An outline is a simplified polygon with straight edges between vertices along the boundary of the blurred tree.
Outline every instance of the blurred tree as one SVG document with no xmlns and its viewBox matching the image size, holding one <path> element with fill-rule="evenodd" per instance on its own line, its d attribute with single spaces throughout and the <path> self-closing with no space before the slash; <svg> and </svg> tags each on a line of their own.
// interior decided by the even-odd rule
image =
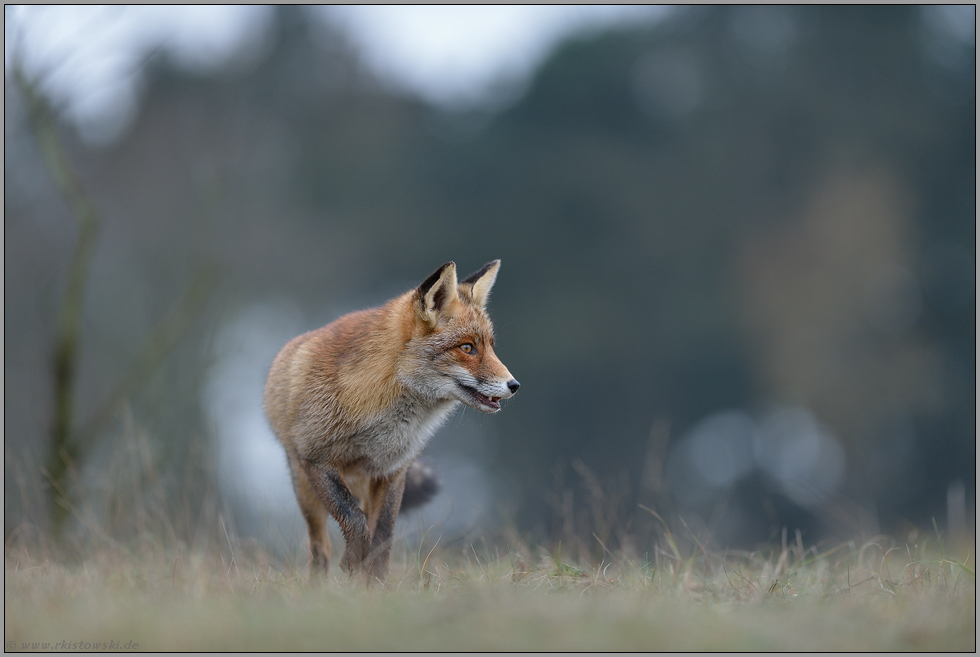
<svg viewBox="0 0 980 657">
<path fill-rule="evenodd" d="M 69 160 L 51 107 L 34 80 L 29 80 L 16 60 L 12 70 L 18 96 L 23 99 L 28 119 L 49 175 L 77 221 L 77 234 L 68 267 L 65 288 L 60 305 L 51 366 L 53 397 L 50 440 L 46 465 L 39 468 L 46 480 L 49 528 L 55 538 L 61 538 L 66 521 L 73 515 L 79 516 L 78 470 L 91 455 L 105 426 L 126 400 L 153 373 L 187 329 L 189 322 L 199 314 L 213 286 L 213 272 L 203 270 L 198 272 L 180 305 L 172 310 L 145 341 L 134 362 L 84 424 L 77 420 L 76 401 L 80 387 L 77 372 L 82 346 L 82 319 L 91 263 L 99 228 L 99 213 Z"/>
<path fill-rule="evenodd" d="M 76 465 L 81 451 L 80 445 L 73 441 L 74 401 L 77 382 L 75 376 L 80 348 L 80 325 L 89 269 L 98 229 L 98 216 L 96 210 L 68 161 L 61 143 L 56 122 L 46 100 L 33 82 L 28 80 L 19 64 L 14 64 L 13 73 L 47 168 L 59 191 L 68 203 L 77 219 L 78 231 L 68 270 L 66 288 L 61 302 L 52 363 L 54 396 L 50 454 L 44 471 L 50 487 L 49 510 L 54 530 L 59 531 L 71 507 L 69 475 Z"/>
<path fill-rule="evenodd" d="M 95 198 L 105 200 L 105 240 L 121 247 L 96 254 L 93 271 L 125 272 L 134 284 L 94 303 L 89 359 L 108 373 L 118 368 L 116 352 L 135 352 L 126 315 L 152 316 L 184 279 L 196 247 L 215 259 L 225 276 L 218 311 L 207 317 L 213 330 L 247 303 L 285 296 L 307 311 L 308 329 L 357 307 L 382 301 L 450 258 L 466 270 L 498 256 L 504 263 L 492 304 L 502 358 L 523 384 L 520 396 L 484 428 L 495 433 L 495 451 L 485 461 L 519 500 L 518 523 L 545 532 L 554 478 L 555 463 L 579 464 L 561 484 L 581 497 L 598 484 L 617 491 L 624 527 L 651 485 L 659 508 L 700 515 L 726 543 L 761 541 L 760 528 L 790 524 L 816 533 L 839 528 L 828 509 L 801 509 L 759 470 L 696 505 L 664 488 L 663 467 L 699 420 L 728 408 L 756 415 L 785 404 L 807 407 L 844 445 L 848 474 L 837 494 L 878 512 L 884 524 L 940 516 L 949 480 L 975 481 L 975 40 L 950 33 L 949 15 L 917 7 L 764 7 L 681 8 L 662 24 L 570 40 L 541 67 L 525 94 L 500 114 L 448 113 L 384 90 L 372 81 L 337 31 L 292 6 L 276 9 L 265 55 L 247 69 L 191 74 L 160 58 L 151 66 L 139 119 L 125 139 L 107 151 L 85 153 L 80 163 Z M 160 442 L 173 445 L 208 432 L 198 384 L 171 385 L 203 377 L 211 338 L 206 330 L 166 363 L 142 410 Z M 32 247 L 19 255 L 7 240 L 8 269 L 58 253 Z M 7 226 L 23 222 L 34 210 L 8 204 Z M 39 291 L 6 286 L 7 305 Z M 202 199 L 216 199 L 206 221 L 201 218 Z M 31 432 L 7 432 L 28 441 Z"/>
</svg>

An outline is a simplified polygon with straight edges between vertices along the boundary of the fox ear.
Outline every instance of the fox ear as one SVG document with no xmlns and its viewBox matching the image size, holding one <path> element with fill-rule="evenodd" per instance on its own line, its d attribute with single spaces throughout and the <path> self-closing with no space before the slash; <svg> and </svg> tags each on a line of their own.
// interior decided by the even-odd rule
<svg viewBox="0 0 980 657">
<path fill-rule="evenodd" d="M 457 287 L 456 268 L 454 262 L 448 262 L 427 278 L 417 289 L 420 306 L 420 313 L 423 319 L 432 326 L 436 325 L 441 311 L 457 294 Z"/>
<path fill-rule="evenodd" d="M 459 284 L 469 286 L 468 293 L 474 304 L 482 308 L 486 307 L 490 291 L 495 281 L 500 265 L 500 260 L 495 260 L 488 263 L 482 268 L 469 276 Z"/>
</svg>

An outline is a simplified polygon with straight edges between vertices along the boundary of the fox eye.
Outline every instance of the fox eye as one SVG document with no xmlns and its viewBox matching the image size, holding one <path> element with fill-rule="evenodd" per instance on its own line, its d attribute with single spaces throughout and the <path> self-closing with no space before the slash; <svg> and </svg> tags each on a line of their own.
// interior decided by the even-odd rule
<svg viewBox="0 0 980 657">
<path fill-rule="evenodd" d="M 465 343 L 461 345 L 458 348 L 467 354 L 475 353 L 475 347 L 470 343 Z"/>
</svg>

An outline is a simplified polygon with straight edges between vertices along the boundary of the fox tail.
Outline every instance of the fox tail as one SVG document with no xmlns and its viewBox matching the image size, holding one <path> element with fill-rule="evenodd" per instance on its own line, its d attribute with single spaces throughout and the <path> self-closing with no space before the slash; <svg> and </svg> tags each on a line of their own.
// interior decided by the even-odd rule
<svg viewBox="0 0 980 657">
<path fill-rule="evenodd" d="M 440 484 L 435 469 L 426 462 L 418 459 L 410 464 L 406 474 L 406 481 L 400 511 L 403 512 L 420 507 L 429 502 L 440 491 Z"/>
</svg>

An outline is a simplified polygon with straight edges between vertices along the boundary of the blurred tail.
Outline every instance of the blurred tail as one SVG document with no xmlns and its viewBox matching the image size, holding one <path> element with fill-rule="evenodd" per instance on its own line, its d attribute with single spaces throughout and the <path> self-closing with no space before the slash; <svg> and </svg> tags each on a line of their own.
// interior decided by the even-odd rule
<svg viewBox="0 0 980 657">
<path fill-rule="evenodd" d="M 400 509 L 401 513 L 421 506 L 429 502 L 440 490 L 440 485 L 434 468 L 422 461 L 414 460 L 407 469 L 405 487 Z"/>
</svg>

